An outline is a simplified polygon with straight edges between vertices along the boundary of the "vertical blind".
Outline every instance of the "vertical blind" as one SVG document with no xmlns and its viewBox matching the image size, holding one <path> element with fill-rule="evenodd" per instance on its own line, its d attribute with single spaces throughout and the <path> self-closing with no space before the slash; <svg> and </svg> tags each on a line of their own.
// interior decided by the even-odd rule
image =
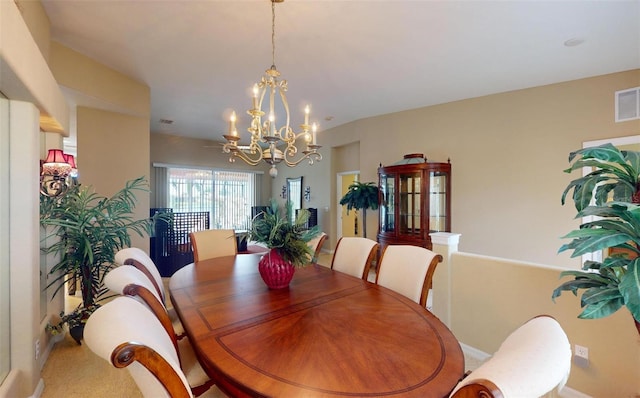
<svg viewBox="0 0 640 398">
<path fill-rule="evenodd" d="M 176 167 L 167 167 L 166 187 L 167 207 L 172 208 L 174 212 L 210 212 L 211 229 L 247 229 L 249 225 L 251 216 L 251 207 L 257 205 L 259 198 L 260 176 L 255 173 L 234 171 L 226 171 L 207 169 L 195 169 Z"/>
</svg>

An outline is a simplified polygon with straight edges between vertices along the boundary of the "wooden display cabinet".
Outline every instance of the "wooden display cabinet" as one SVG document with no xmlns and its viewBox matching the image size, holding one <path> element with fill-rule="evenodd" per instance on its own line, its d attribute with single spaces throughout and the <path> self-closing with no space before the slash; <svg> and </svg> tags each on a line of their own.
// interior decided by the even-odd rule
<svg viewBox="0 0 640 398">
<path fill-rule="evenodd" d="M 443 163 L 428 162 L 422 154 L 408 154 L 400 161 L 393 165 L 384 167 L 380 165 L 378 173 L 381 196 L 379 211 L 379 218 L 378 241 L 382 251 L 388 244 L 409 244 L 433 249 L 429 233 L 434 232 L 450 232 L 451 224 L 451 200 L 450 196 L 451 188 L 451 162 Z"/>
</svg>

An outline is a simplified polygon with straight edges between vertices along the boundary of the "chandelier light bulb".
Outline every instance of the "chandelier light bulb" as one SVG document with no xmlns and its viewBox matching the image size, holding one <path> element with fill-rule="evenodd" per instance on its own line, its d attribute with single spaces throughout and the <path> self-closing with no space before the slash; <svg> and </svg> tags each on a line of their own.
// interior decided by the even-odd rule
<svg viewBox="0 0 640 398">
<path fill-rule="evenodd" d="M 258 105 L 258 100 L 259 88 L 257 82 L 253 87 L 253 98 L 252 96 L 253 104 L 253 110 L 257 110 L 259 108 Z"/>
<path fill-rule="evenodd" d="M 316 138 L 317 128 L 317 124 L 314 122 L 312 126 L 312 144 L 315 145 L 316 145 Z"/>
<path fill-rule="evenodd" d="M 230 135 L 234 136 L 238 136 L 238 134 L 236 128 L 236 119 L 237 119 L 235 111 L 233 111 L 230 117 L 230 126 L 229 131 Z"/>
</svg>

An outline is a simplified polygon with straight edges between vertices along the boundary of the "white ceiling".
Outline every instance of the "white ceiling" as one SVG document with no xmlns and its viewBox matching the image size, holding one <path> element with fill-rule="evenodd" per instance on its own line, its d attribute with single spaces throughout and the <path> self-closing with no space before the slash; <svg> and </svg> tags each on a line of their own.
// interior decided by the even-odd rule
<svg viewBox="0 0 640 398">
<path fill-rule="evenodd" d="M 288 93 L 294 127 L 301 123 L 304 104 L 311 103 L 312 121 L 318 121 L 322 130 L 366 117 L 513 90 L 640 68 L 640 1 L 394 1 L 287 0 L 276 5 L 276 65 L 290 85 Z M 271 64 L 271 4 L 269 0 L 198 1 L 190 0 L 172 1 L 42 0 L 50 20 L 53 39 L 148 85 L 151 89 L 151 129 L 155 132 L 218 140 L 228 128 L 228 115 L 233 108 L 240 116 L 239 129 L 247 126 L 246 110 L 251 106 L 250 89 Z M 565 46 L 565 42 L 571 39 L 585 40 L 579 46 Z M 174 120 L 172 125 L 160 124 L 159 119 Z"/>
</svg>

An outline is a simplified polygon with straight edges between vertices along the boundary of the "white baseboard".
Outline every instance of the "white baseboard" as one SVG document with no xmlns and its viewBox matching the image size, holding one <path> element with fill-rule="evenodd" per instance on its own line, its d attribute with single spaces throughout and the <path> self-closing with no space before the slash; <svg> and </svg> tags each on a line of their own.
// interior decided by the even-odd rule
<svg viewBox="0 0 640 398">
<path fill-rule="evenodd" d="M 480 350 L 460 342 L 460 345 L 462 349 L 465 354 L 472 358 L 480 361 L 484 361 L 490 357 L 491 357 L 491 354 L 489 354 Z"/>
<path fill-rule="evenodd" d="M 580 392 L 569 387 L 565 386 L 559 392 L 559 396 L 562 398 L 592 398 L 592 397 L 586 394 Z"/>
<path fill-rule="evenodd" d="M 44 390 L 44 380 L 41 378 L 39 381 L 33 394 L 30 398 L 37 398 L 41 397 Z"/>
<path fill-rule="evenodd" d="M 52 336 L 50 337 L 49 342 L 46 346 L 44 352 L 40 355 L 42 355 L 41 362 L 42 360 L 42 365 L 43 367 L 48 358 L 56 343 L 57 343 L 63 340 L 66 334 L 66 330 L 63 330 L 63 332 Z"/>
</svg>

